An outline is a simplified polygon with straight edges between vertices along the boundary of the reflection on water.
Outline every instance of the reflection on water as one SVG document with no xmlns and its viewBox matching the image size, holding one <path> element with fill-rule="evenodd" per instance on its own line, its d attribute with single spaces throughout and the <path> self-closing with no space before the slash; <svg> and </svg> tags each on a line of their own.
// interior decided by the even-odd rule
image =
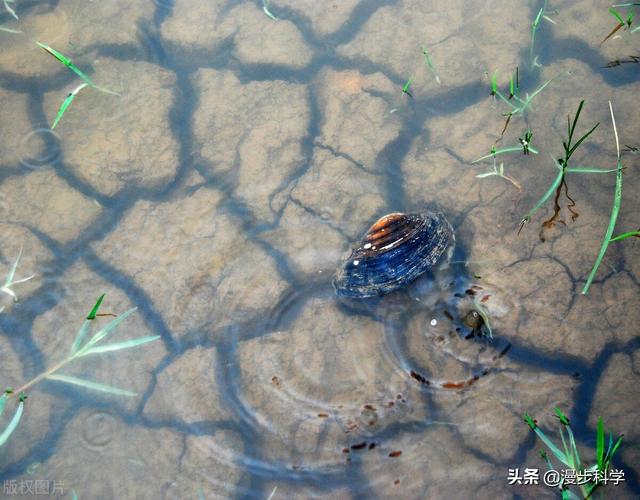
<svg viewBox="0 0 640 500">
<path fill-rule="evenodd" d="M 19 21 L 1 12 L 0 25 L 23 33 L 0 32 L 0 266 L 7 270 L 22 247 L 21 271 L 38 277 L 18 287 L 19 299 L 0 314 L 0 384 L 16 387 L 62 359 L 94 298 L 106 291 L 105 312 L 139 309 L 117 332 L 123 338 L 159 334 L 160 342 L 77 364 L 75 374 L 134 391 L 138 396 L 124 399 L 44 381 L 31 392 L 23 421 L 0 455 L 1 480 L 48 479 L 83 498 L 300 498 L 467 498 L 554 497 L 549 488 L 507 485 L 508 468 L 545 467 L 522 413 L 532 413 L 544 429 L 555 429 L 554 406 L 568 413 L 581 448 L 591 462 L 598 415 L 614 433 L 626 436 L 614 466 L 625 470 L 625 484 L 610 488 L 612 498 L 634 498 L 640 491 L 636 419 L 640 266 L 637 238 L 612 244 L 588 296 L 579 295 L 608 223 L 615 183 L 613 175 L 574 175 L 566 178 L 579 218 L 560 206 L 562 220 L 539 238 L 539 225 L 553 213 L 552 199 L 518 235 L 518 224 L 552 183 L 568 116 L 586 99 L 579 127 L 601 126 L 575 154 L 576 165 L 614 168 L 616 151 L 606 101 L 612 99 L 622 144 L 626 144 L 624 193 L 616 234 L 638 227 L 637 118 L 638 64 L 607 65 L 608 61 L 637 56 L 637 35 L 626 30 L 599 46 L 612 27 L 606 8 L 590 0 L 552 6 L 531 44 L 531 23 L 544 2 L 293 1 L 271 0 L 266 15 L 262 2 L 169 1 L 91 2 L 14 2 Z M 453 224 L 457 247 L 449 262 L 396 293 L 366 301 L 337 299 L 331 283 L 336 267 L 371 223 L 387 212 L 441 210 Z M 84 88 L 53 133 L 48 128 L 66 94 L 78 86 L 78 77 L 32 43 L 35 38 L 67 54 L 101 86 L 118 90 L 119 97 Z M 517 66 L 522 96 L 552 79 L 524 116 L 513 116 L 503 135 L 507 104 L 490 96 L 490 76 L 497 69 L 501 89 Z M 529 127 L 539 155 L 500 155 L 504 176 L 477 176 L 492 171 L 492 162 L 470 164 L 491 149 L 515 145 Z"/>
</svg>

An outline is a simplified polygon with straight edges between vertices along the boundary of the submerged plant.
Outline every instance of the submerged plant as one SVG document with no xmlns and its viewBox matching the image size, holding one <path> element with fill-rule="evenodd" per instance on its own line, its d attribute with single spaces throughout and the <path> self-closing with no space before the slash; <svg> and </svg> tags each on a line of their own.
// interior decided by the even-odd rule
<svg viewBox="0 0 640 500">
<path fill-rule="evenodd" d="M 101 316 L 98 312 L 105 296 L 105 294 L 100 296 L 77 333 L 69 353 L 64 359 L 23 385 L 15 391 L 8 388 L 0 398 L 0 415 L 8 399 L 19 393 L 20 403 L 12 420 L 0 436 L 4 438 L 3 442 L 0 438 L 0 445 L 6 441 L 16 427 L 22 412 L 23 403 L 26 398 L 26 391 L 36 384 L 46 379 L 63 382 L 93 390 L 121 396 L 136 396 L 134 392 L 124 389 L 107 385 L 94 381 L 58 373 L 62 369 L 74 361 L 85 356 L 102 354 L 132 348 L 157 340 L 159 336 L 146 336 L 107 344 L 103 342 L 116 328 L 120 323 L 134 312 L 137 308 L 133 308 L 116 317 L 87 340 L 91 328 L 97 317 Z"/>
<path fill-rule="evenodd" d="M 616 143 L 617 153 L 616 182 L 613 205 L 609 223 L 598 255 L 586 282 L 582 290 L 582 294 L 586 295 L 605 254 L 609 244 L 612 241 L 618 241 L 632 236 L 636 236 L 635 232 L 625 233 L 614 238 L 612 238 L 613 233 L 616 223 L 621 203 L 622 197 L 623 166 L 621 161 L 619 141 L 616 124 L 611 101 L 609 101 L 609 105 Z"/>
<path fill-rule="evenodd" d="M 405 83 L 402 89 L 402 92 L 412 98 L 413 97 L 409 90 L 410 87 L 413 81 L 414 77 L 412 76 L 413 77 L 409 77 L 407 81 Z"/>
<path fill-rule="evenodd" d="M 544 19 L 553 24 L 557 24 L 548 15 L 552 12 L 547 12 L 547 0 L 545 0 L 543 7 L 539 9 L 539 10 L 531 26 L 530 45 L 530 58 L 533 62 L 534 58 L 534 47 L 536 35 L 539 25 L 542 19 Z"/>
<path fill-rule="evenodd" d="M 439 85 L 441 83 L 440 78 L 437 73 L 434 66 L 430 55 L 425 45 L 422 45 L 421 48 L 423 56 L 424 56 L 425 62 L 427 66 L 433 74 L 436 81 Z"/>
<path fill-rule="evenodd" d="M 544 83 L 530 95 L 526 93 L 524 99 L 520 97 L 519 93 L 520 89 L 519 82 L 519 71 L 517 67 L 515 75 L 511 75 L 509 83 L 509 95 L 507 98 L 499 89 L 497 83 L 497 69 L 493 74 L 491 80 L 491 95 L 499 97 L 503 101 L 510 107 L 510 111 L 504 115 L 506 119 L 504 126 L 500 135 L 502 137 L 506 131 L 512 117 L 515 116 L 523 116 L 527 110 L 531 107 L 532 100 L 554 80 L 554 77 Z"/>
<path fill-rule="evenodd" d="M 628 9 L 626 18 L 624 18 L 622 14 L 613 7 L 609 8 L 609 13 L 619 22 L 601 42 L 600 45 L 601 45 L 613 36 L 617 32 L 622 28 L 634 32 L 638 30 L 638 28 L 631 29 L 633 22 L 634 17 L 634 13 L 632 9 Z M 639 4 L 619 4 L 618 7 L 621 6 L 631 7 Z"/>
<path fill-rule="evenodd" d="M 3 4 L 6 11 L 10 13 L 16 20 L 20 20 L 16 13 L 14 9 L 8 4 L 13 3 L 14 3 L 14 0 L 3 0 Z"/>
<path fill-rule="evenodd" d="M 62 104 L 54 121 L 51 127 L 52 131 L 54 129 L 71 103 L 79 92 L 79 91 L 88 86 L 84 83 L 83 83 L 71 92 L 70 92 L 65 100 Z"/>
<path fill-rule="evenodd" d="M 22 255 L 22 249 L 21 249 L 12 267 L 6 277 L 4 282 L 0 288 L 0 292 L 2 292 L 12 297 L 17 302 L 17 297 L 15 293 L 12 288 L 14 285 L 25 282 L 33 278 L 36 275 L 32 275 L 26 278 L 15 280 L 14 279 L 20 259 Z M 0 313 L 3 309 L 0 306 Z"/>
<path fill-rule="evenodd" d="M 493 169 L 490 171 L 476 175 L 475 178 L 485 178 L 493 176 L 499 177 L 511 183 L 518 191 L 522 192 L 522 187 L 520 183 L 514 178 L 505 174 L 504 171 L 504 163 L 501 162 L 499 167 L 497 166 L 495 158 L 494 159 Z"/>
<path fill-rule="evenodd" d="M 550 451 L 553 457 L 566 467 L 575 472 L 583 481 L 577 481 L 580 486 L 581 497 L 577 496 L 564 482 L 564 478 L 560 480 L 558 486 L 561 491 L 562 499 L 578 500 L 580 498 L 588 499 L 598 487 L 602 484 L 602 480 L 609 470 L 613 458 L 622 442 L 622 435 L 618 438 L 614 445 L 613 436 L 609 433 L 608 445 L 605 452 L 605 433 L 602 417 L 598 418 L 596 437 L 596 463 L 590 466 L 585 463 L 580 456 L 568 418 L 559 408 L 555 408 L 554 412 L 560 422 L 559 432 L 562 444 L 562 449 L 551 440 L 538 426 L 535 420 L 529 415 L 525 413 L 523 419 Z M 546 451 L 540 449 L 540 454 L 550 471 L 556 470 Z M 559 471 L 557 477 L 562 477 Z"/>
<path fill-rule="evenodd" d="M 279 18 L 272 14 L 269 9 L 270 0 L 262 0 L 263 6 L 263 10 L 266 15 L 273 20 L 279 20 Z"/>
<path fill-rule="evenodd" d="M 555 179 L 548 189 L 531 210 L 521 219 L 520 226 L 520 230 L 531 221 L 532 216 L 536 213 L 555 192 L 555 207 L 554 215 L 548 220 L 543 223 L 543 227 L 550 227 L 558 220 L 560 211 L 559 198 L 563 188 L 565 189 L 565 194 L 570 202 L 568 206 L 569 209 L 574 206 L 574 202 L 568 194 L 568 188 L 566 184 L 565 177 L 566 173 L 604 173 L 615 172 L 616 169 L 606 169 L 577 167 L 573 168 L 569 166 L 569 161 L 577 149 L 584 141 L 588 137 L 592 134 L 599 125 L 598 122 L 587 132 L 574 142 L 574 136 L 577 123 L 585 101 L 581 100 L 575 116 L 572 122 L 569 116 L 567 118 L 568 136 L 567 141 L 563 141 L 564 157 L 553 160 L 558 172 Z M 576 213 L 572 211 L 573 218 L 578 217 Z"/>
</svg>

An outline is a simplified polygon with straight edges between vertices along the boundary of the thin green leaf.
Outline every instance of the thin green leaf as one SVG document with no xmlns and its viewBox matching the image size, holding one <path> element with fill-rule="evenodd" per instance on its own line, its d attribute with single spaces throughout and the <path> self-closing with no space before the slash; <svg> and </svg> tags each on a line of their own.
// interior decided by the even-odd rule
<svg viewBox="0 0 640 500">
<path fill-rule="evenodd" d="M 62 104 L 54 121 L 51 127 L 52 131 L 54 129 L 62 117 L 65 112 L 76 96 L 78 92 L 87 86 L 87 84 L 83 83 L 75 89 L 70 93 L 69 93 L 67 97 Z"/>
<path fill-rule="evenodd" d="M 51 374 L 46 377 L 47 379 L 52 380 L 59 381 L 97 391 L 102 392 L 129 397 L 136 396 L 136 393 L 123 389 L 106 385 L 96 382 L 78 378 L 76 377 L 59 374 Z"/>
<path fill-rule="evenodd" d="M 24 33 L 20 30 L 16 30 L 0 26 L 0 31 L 9 33 L 14 34 L 21 34 Z"/>
<path fill-rule="evenodd" d="M 570 167 L 565 169 L 565 173 L 582 173 L 597 174 L 612 173 L 617 171 L 617 169 L 612 169 L 590 168 L 584 168 L 580 167 L 576 168 Z"/>
<path fill-rule="evenodd" d="M 604 455 L 604 426 L 602 417 L 599 417 L 597 423 L 596 448 L 596 453 L 598 469 L 599 471 L 603 471 Z"/>
<path fill-rule="evenodd" d="M 560 168 L 558 174 L 553 182 L 543 196 L 539 200 L 536 204 L 528 213 L 522 220 L 528 222 L 535 213 L 552 195 L 560 184 L 562 180 L 564 173 Z"/>
<path fill-rule="evenodd" d="M 611 242 L 618 241 L 631 237 L 640 237 L 640 231 L 632 231 L 624 233 L 610 239 L 609 241 Z"/>
<path fill-rule="evenodd" d="M 21 418 L 23 412 L 24 406 L 24 402 L 20 401 L 12 419 L 9 423 L 5 429 L 0 435 L 0 446 L 4 445 L 4 444 L 15 430 Z"/>
<path fill-rule="evenodd" d="M 87 319 L 83 323 L 76 335 L 76 337 L 72 345 L 70 352 L 72 355 L 77 353 L 89 330 L 92 321 Z"/>
<path fill-rule="evenodd" d="M 599 126 L 599 121 L 595 126 L 579 139 L 568 152 L 568 156 L 571 156 L 573 153 L 588 136 Z"/>
<path fill-rule="evenodd" d="M 620 208 L 622 196 L 623 167 L 620 156 L 619 140 L 611 100 L 609 104 L 617 149 L 617 164 L 616 185 L 610 220 L 597 257 L 595 262 L 584 286 L 581 293 L 586 295 L 605 254 L 609 243 L 612 237 Z"/>
<path fill-rule="evenodd" d="M 491 85 L 492 95 L 496 95 L 498 93 L 497 80 L 497 75 L 498 71 L 496 69 L 493 74 L 491 80 Z"/>
<path fill-rule="evenodd" d="M 119 316 L 113 320 L 93 336 L 78 353 L 79 356 L 83 355 L 84 350 L 88 350 L 103 339 L 121 323 L 127 317 L 134 312 L 138 308 L 132 308 Z"/>
<path fill-rule="evenodd" d="M 8 0 L 4 0 L 3 0 L 3 3 L 6 10 L 17 20 L 19 20 L 19 18 L 14 9 L 9 5 Z"/>
<path fill-rule="evenodd" d="M 609 12 L 621 23 L 624 25 L 625 23 L 622 16 L 621 15 L 617 10 L 612 7 L 610 9 L 609 7 Z"/>
<path fill-rule="evenodd" d="M 568 458 L 537 426 L 534 431 L 547 447 L 559 461 L 566 465 L 566 466 L 571 467 L 570 462 Z"/>
<path fill-rule="evenodd" d="M 149 336 L 138 338 L 116 343 L 93 347 L 80 355 L 81 356 L 92 354 L 98 354 L 113 351 L 131 348 L 159 339 L 161 337 L 156 335 L 157 336 Z"/>
<path fill-rule="evenodd" d="M 5 391 L 0 398 L 0 416 L 3 414 L 4 408 L 6 404 L 6 402 L 8 398 L 8 395 Z"/>
<path fill-rule="evenodd" d="M 88 320 L 93 320 L 95 319 L 97 314 L 106 294 L 103 293 L 99 298 L 86 318 Z"/>
<path fill-rule="evenodd" d="M 280 19 L 274 15 L 270 12 L 269 7 L 270 0 L 263 0 L 263 10 L 268 17 L 276 21 Z"/>
<path fill-rule="evenodd" d="M 22 248 L 21 248 L 17 257 L 14 263 L 5 280 L 3 287 L 7 287 L 11 285 L 13 283 L 13 279 L 15 275 L 22 253 Z"/>
</svg>

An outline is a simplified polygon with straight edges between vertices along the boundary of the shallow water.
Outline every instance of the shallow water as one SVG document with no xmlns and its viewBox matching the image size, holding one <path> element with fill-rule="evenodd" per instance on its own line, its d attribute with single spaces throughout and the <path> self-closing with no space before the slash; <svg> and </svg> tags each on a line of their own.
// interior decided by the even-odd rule
<svg viewBox="0 0 640 500">
<path fill-rule="evenodd" d="M 573 221 L 565 198 L 560 198 L 562 223 L 541 232 L 542 222 L 553 216 L 552 198 L 518 234 L 519 221 L 551 185 L 566 132 L 566 117 L 585 99 L 577 134 L 601 124 L 576 152 L 573 165 L 615 168 L 616 149 L 607 100 L 613 101 L 625 166 L 623 199 L 615 234 L 638 229 L 638 153 L 623 145 L 638 147 L 638 33 L 625 32 L 599 45 L 616 23 L 600 1 L 548 2 L 550 22 L 542 19 L 530 53 L 531 24 L 543 1 L 270 1 L 267 16 L 260 1 L 15 1 L 19 22 L 2 11 L 0 25 L 23 33 L 0 32 L 0 272 L 7 272 L 22 247 L 17 279 L 35 273 L 37 277 L 15 287 L 19 302 L 4 301 L 0 321 L 0 384 L 16 388 L 65 357 L 80 325 L 100 294 L 107 293 L 102 312 L 117 314 L 138 307 L 113 335 L 113 341 L 158 334 L 161 340 L 137 348 L 78 360 L 64 373 L 135 391 L 136 397 L 117 397 L 47 380 L 30 390 L 23 420 L 0 454 L 3 497 L 35 480 L 46 481 L 52 497 L 107 498 L 553 498 L 557 492 L 543 486 L 508 485 L 508 469 L 546 468 L 538 453 L 541 445 L 521 418 L 526 411 L 556 439 L 555 406 L 568 413 L 584 458 L 593 461 L 598 415 L 615 435 L 626 435 L 614 465 L 625 472 L 625 482 L 602 490 L 611 498 L 637 498 L 640 492 L 639 357 L 640 242 L 635 238 L 611 244 L 587 297 L 580 294 L 607 228 L 615 186 L 615 174 L 568 174 L 567 185 L 579 216 Z M 448 266 L 387 297 L 362 303 L 337 300 L 330 280 L 340 261 L 373 221 L 385 213 L 426 209 L 444 212 L 456 232 L 456 249 Z M 517 65 L 522 97 L 552 78 L 524 116 L 514 116 L 500 141 L 508 105 L 490 96 L 490 76 L 496 68 L 502 90 Z M 83 88 L 53 133 L 49 128 L 65 96 L 82 81 L 34 44 L 39 40 L 66 54 L 99 85 L 119 92 L 119 96 Z M 510 179 L 476 176 L 492 169 L 492 161 L 470 164 L 492 148 L 517 144 L 528 125 L 540 155 L 499 155 Z M 462 319 L 480 304 L 488 313 L 494 338 L 474 336 Z M 427 47 L 436 73 L 427 66 L 420 45 Z M 411 76 L 410 96 L 400 90 Z"/>
</svg>

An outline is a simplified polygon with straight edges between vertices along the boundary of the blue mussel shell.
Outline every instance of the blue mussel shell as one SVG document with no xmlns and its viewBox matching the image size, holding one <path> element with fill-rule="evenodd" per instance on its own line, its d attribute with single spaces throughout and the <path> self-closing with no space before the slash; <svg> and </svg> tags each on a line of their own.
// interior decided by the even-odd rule
<svg viewBox="0 0 640 500">
<path fill-rule="evenodd" d="M 333 283 L 338 295 L 354 298 L 364 298 L 386 294 L 405 286 L 430 269 L 442 259 L 443 255 L 450 256 L 455 242 L 453 228 L 441 213 L 421 212 L 411 214 L 393 213 L 382 217 L 369 228 L 359 245 L 342 264 L 335 276 Z"/>
</svg>

